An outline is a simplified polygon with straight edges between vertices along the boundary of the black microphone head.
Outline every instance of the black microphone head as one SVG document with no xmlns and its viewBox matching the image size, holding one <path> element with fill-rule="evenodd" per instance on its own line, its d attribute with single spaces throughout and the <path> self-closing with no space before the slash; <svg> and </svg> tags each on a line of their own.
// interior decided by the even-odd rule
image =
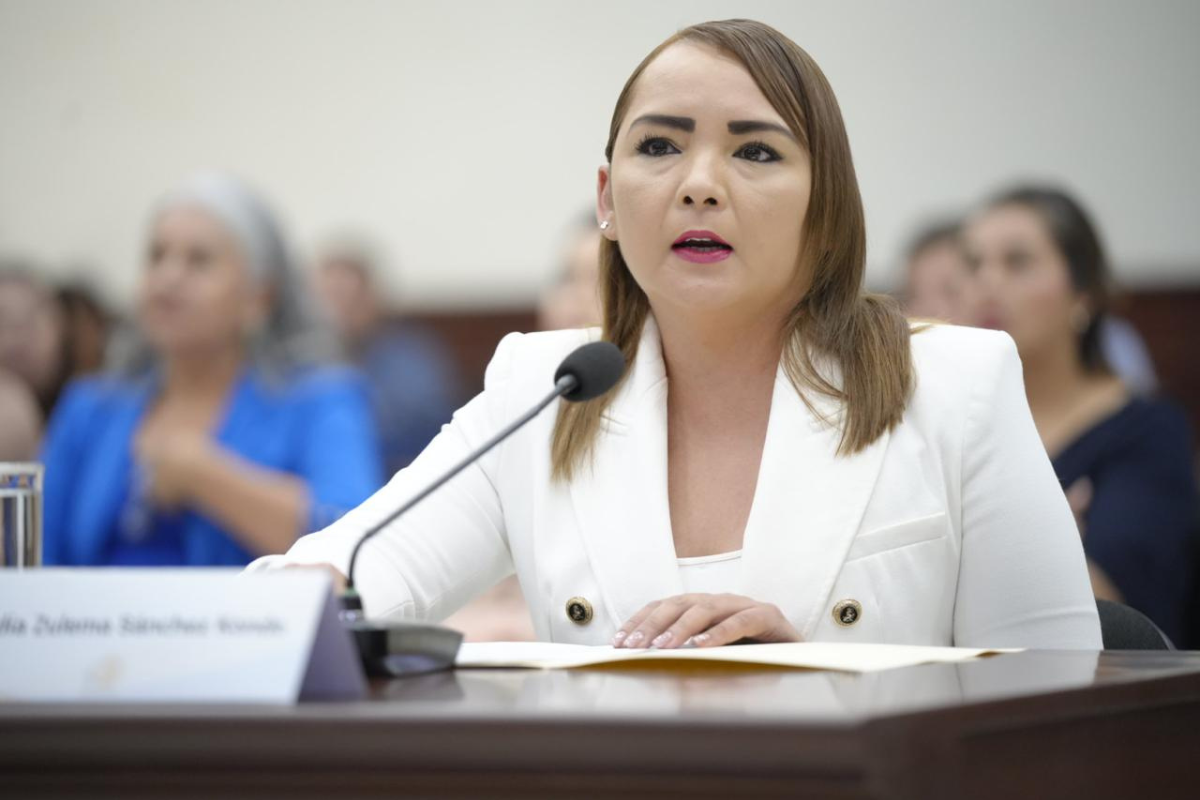
<svg viewBox="0 0 1200 800">
<path fill-rule="evenodd" d="M 625 359 L 619 348 L 610 342 L 599 341 L 586 344 L 573 351 L 562 362 L 554 375 L 556 384 L 565 376 L 575 377 L 576 386 L 561 396 L 565 399 L 572 402 L 587 401 L 602 395 L 611 389 L 620 380 L 625 368 Z"/>
</svg>

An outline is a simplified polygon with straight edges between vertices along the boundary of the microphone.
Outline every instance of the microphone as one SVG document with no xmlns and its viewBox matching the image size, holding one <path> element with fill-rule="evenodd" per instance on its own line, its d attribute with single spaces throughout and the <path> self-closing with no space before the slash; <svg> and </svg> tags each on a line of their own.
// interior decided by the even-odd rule
<svg viewBox="0 0 1200 800">
<path fill-rule="evenodd" d="M 361 536 L 351 553 L 345 591 L 341 598 L 343 623 L 354 635 L 364 667 L 369 675 L 396 677 L 452 668 L 463 634 L 448 628 L 422 623 L 395 622 L 389 623 L 370 622 L 364 618 L 361 598 L 354 585 L 355 569 L 359 552 L 364 544 L 446 483 L 514 433 L 560 397 L 570 402 L 585 402 L 605 394 L 620 380 L 625 368 L 625 359 L 619 348 L 608 342 L 592 342 L 577 348 L 565 358 L 555 372 L 553 390 L 530 410 L 510 424 Z"/>
</svg>

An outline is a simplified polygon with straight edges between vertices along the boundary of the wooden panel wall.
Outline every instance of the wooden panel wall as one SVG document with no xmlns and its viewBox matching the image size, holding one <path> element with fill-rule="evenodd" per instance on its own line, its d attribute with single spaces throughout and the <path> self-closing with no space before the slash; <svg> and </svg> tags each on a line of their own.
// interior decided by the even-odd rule
<svg viewBox="0 0 1200 800">
<path fill-rule="evenodd" d="M 530 332 L 536 330 L 536 311 L 531 308 L 527 310 L 505 311 L 481 309 L 446 312 L 424 312 L 407 314 L 404 318 L 439 335 L 456 356 L 467 399 L 482 390 L 484 372 L 500 340 L 510 332 Z"/>
<path fill-rule="evenodd" d="M 1134 325 L 1144 338 L 1153 358 L 1159 377 L 1163 394 L 1173 399 L 1185 408 L 1192 425 L 1193 444 L 1200 442 L 1200 354 L 1200 288 L 1190 287 L 1125 293 L 1119 312 Z"/>
</svg>

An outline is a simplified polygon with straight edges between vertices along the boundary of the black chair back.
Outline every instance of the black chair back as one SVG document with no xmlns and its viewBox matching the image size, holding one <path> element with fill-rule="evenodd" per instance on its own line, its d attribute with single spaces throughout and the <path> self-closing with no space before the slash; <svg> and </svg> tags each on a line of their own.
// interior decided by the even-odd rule
<svg viewBox="0 0 1200 800">
<path fill-rule="evenodd" d="M 1102 632 L 1104 650 L 1175 650 L 1174 646 L 1170 639 L 1144 614 L 1128 606 L 1108 600 L 1096 600 Z"/>
</svg>

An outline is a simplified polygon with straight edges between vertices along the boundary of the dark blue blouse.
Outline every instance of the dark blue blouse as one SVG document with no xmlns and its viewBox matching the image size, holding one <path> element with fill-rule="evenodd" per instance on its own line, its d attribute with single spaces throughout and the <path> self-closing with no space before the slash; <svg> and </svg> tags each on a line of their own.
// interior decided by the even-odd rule
<svg viewBox="0 0 1200 800">
<path fill-rule="evenodd" d="M 1052 461 L 1064 490 L 1086 476 L 1093 486 L 1092 500 L 1084 515 L 1084 548 L 1088 557 L 1104 571 L 1124 597 L 1125 602 L 1150 617 L 1176 644 L 1181 640 L 1191 581 L 1193 533 L 1197 520 L 1197 490 L 1193 467 L 1190 428 L 1182 412 L 1169 402 L 1137 398 L 1087 431 Z"/>
</svg>

